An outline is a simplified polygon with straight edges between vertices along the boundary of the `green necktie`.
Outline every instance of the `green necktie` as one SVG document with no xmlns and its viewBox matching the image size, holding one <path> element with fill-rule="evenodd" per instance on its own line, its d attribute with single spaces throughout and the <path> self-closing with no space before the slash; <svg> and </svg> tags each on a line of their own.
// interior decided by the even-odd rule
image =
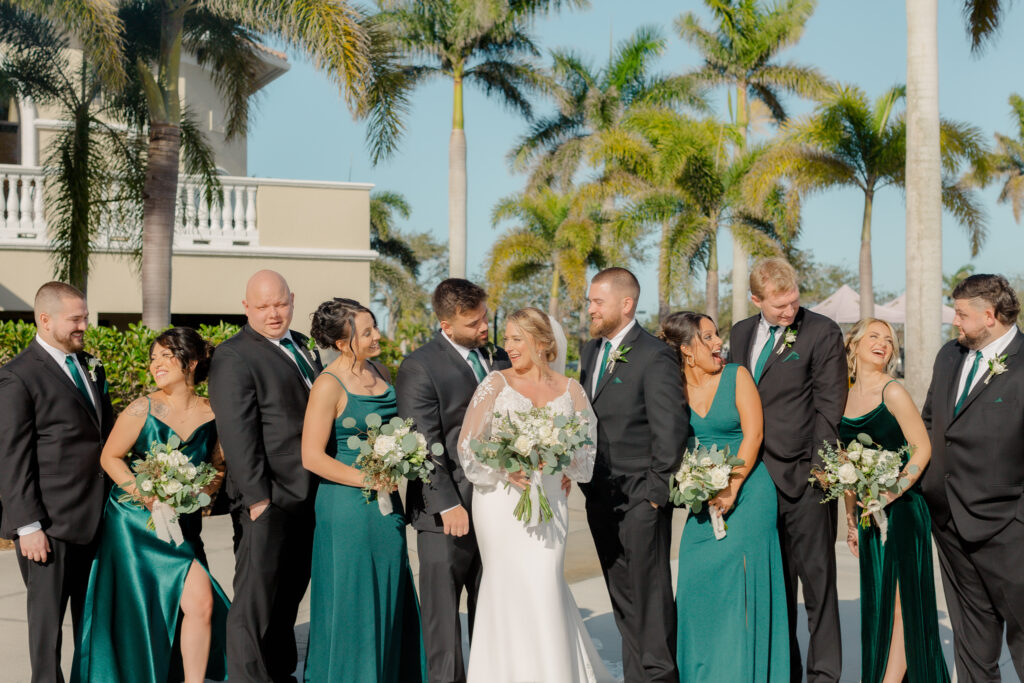
<svg viewBox="0 0 1024 683">
<path fill-rule="evenodd" d="M 777 331 L 779 326 L 771 326 L 769 336 L 757 360 L 755 366 L 753 376 L 755 383 L 759 383 L 764 367 L 774 347 L 776 330 Z"/>
<path fill-rule="evenodd" d="M 486 371 L 485 371 L 479 356 L 476 350 L 470 350 L 467 359 L 472 368 L 479 384 L 486 376 Z"/>
<path fill-rule="evenodd" d="M 608 361 L 612 346 L 611 341 L 605 341 L 603 354 L 598 373 L 597 386 L 599 386 L 601 381 L 602 380 L 608 365 Z"/>
<path fill-rule="evenodd" d="M 291 353 L 295 360 L 302 375 L 311 383 L 316 379 L 312 369 L 299 352 L 290 336 L 284 336 L 280 342 L 281 346 Z"/>
<path fill-rule="evenodd" d="M 974 378 L 978 369 L 980 361 L 982 357 L 982 351 L 976 351 L 974 361 L 970 370 L 963 390 L 955 406 L 954 412 L 954 416 L 958 415 L 964 403 L 971 391 Z"/>
<path fill-rule="evenodd" d="M 65 363 L 69 370 L 73 381 L 90 406 L 95 408 L 91 394 L 86 386 L 84 381 L 72 356 L 67 354 L 65 358 Z"/>
</svg>

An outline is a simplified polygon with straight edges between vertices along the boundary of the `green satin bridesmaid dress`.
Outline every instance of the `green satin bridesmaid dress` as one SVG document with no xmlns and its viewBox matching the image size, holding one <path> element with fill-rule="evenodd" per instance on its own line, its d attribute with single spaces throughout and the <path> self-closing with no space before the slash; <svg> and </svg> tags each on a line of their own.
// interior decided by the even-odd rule
<svg viewBox="0 0 1024 683">
<path fill-rule="evenodd" d="M 125 491 L 114 485 L 106 503 L 98 550 L 91 571 L 84 609 L 80 641 L 76 646 L 71 683 L 127 683 L 181 681 L 180 628 L 180 601 L 186 576 L 195 560 L 209 574 L 200 533 L 203 521 L 200 513 L 180 517 L 179 522 L 185 541 L 177 546 L 159 539 L 154 531 L 147 528 L 150 512 L 132 503 L 117 501 Z M 211 644 L 206 679 L 226 680 L 225 630 L 229 601 L 213 577 L 209 576 L 214 595 Z M 217 444 L 216 423 L 212 419 L 197 428 L 179 448 L 193 465 L 209 461 Z M 150 413 L 129 457 L 143 457 L 153 443 L 166 443 L 175 432 Z"/>
<path fill-rule="evenodd" d="M 733 509 L 726 514 L 727 536 L 716 541 L 706 506 L 699 514 L 688 516 L 678 553 L 677 612 L 677 661 L 680 683 L 788 683 L 790 679 L 790 651 L 786 594 L 777 522 L 777 491 L 765 467 L 758 460 L 741 488 Z M 743 438 L 736 401 L 736 363 L 724 367 L 711 407 L 703 417 L 690 409 L 691 440 L 706 446 L 716 445 L 736 455 Z"/>
<path fill-rule="evenodd" d="M 887 541 L 883 546 L 877 525 L 859 529 L 862 664 L 861 679 L 864 683 L 878 683 L 884 676 L 891 642 L 896 590 L 900 592 L 907 663 L 907 680 L 911 683 L 947 683 L 950 679 L 943 655 L 939 633 L 932 559 L 931 520 L 925 501 L 915 485 L 885 508 L 888 520 Z M 875 409 L 857 418 L 842 418 L 839 431 L 840 441 L 845 444 L 856 439 L 858 434 L 865 433 L 887 450 L 897 450 L 907 444 L 901 428 L 883 401 Z"/>
<path fill-rule="evenodd" d="M 359 488 L 321 480 L 315 500 L 316 527 L 314 537 L 311 583 L 309 641 L 304 676 L 308 683 L 344 682 L 349 683 L 419 683 L 427 680 L 420 628 L 419 606 L 408 560 L 405 521 L 399 495 L 392 494 L 393 514 L 382 515 L 375 499 L 368 503 Z M 358 453 L 347 446 L 348 437 L 365 433 L 367 414 L 376 413 L 386 422 L 397 414 L 397 399 L 392 385 L 381 395 L 348 394 L 347 406 L 334 422 L 336 459 L 353 467 Z M 356 419 L 356 427 L 348 428 L 341 424 L 347 416 Z"/>
</svg>

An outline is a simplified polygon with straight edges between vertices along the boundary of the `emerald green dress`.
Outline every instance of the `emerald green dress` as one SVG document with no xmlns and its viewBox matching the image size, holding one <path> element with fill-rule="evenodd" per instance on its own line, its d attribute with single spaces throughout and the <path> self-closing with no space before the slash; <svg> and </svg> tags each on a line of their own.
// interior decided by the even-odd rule
<svg viewBox="0 0 1024 683">
<path fill-rule="evenodd" d="M 400 497 L 392 493 L 393 514 L 382 515 L 375 499 L 368 502 L 359 488 L 321 480 L 315 500 L 316 526 L 314 536 L 311 583 L 309 640 L 304 678 L 309 683 L 341 682 L 352 683 L 418 683 L 426 680 L 425 658 L 423 653 L 418 602 L 408 560 L 405 522 Z M 367 414 L 376 413 L 386 422 L 398 414 L 394 386 L 379 395 L 348 394 L 347 406 L 334 422 L 336 460 L 354 466 L 358 451 L 347 448 L 348 437 L 365 433 Z M 341 424 L 347 416 L 356 419 L 356 426 L 348 429 Z"/>
<path fill-rule="evenodd" d="M 125 491 L 114 485 L 106 503 L 99 545 L 91 570 L 84 607 L 80 640 L 76 646 L 71 683 L 125 683 L 181 681 L 180 628 L 180 601 L 186 576 L 195 560 L 209 573 L 200 533 L 202 525 L 201 512 L 180 516 L 179 523 L 185 540 L 180 546 L 160 540 L 154 531 L 147 527 L 150 511 L 133 503 L 117 501 Z M 229 601 L 215 580 L 210 576 L 214 597 L 211 644 L 206 679 L 226 680 L 225 632 Z M 211 420 L 198 427 L 179 447 L 193 465 L 209 462 L 218 442 L 215 422 Z M 129 457 L 143 458 L 153 443 L 167 443 L 175 431 L 149 413 Z"/>
<path fill-rule="evenodd" d="M 883 546 L 877 525 L 859 529 L 862 658 L 861 679 L 864 683 L 878 683 L 884 676 L 891 641 L 896 589 L 900 592 L 907 663 L 907 680 L 911 683 L 944 683 L 950 680 L 942 651 L 939 633 L 932 560 L 931 519 L 924 499 L 916 486 L 905 492 L 885 509 L 888 520 L 887 541 Z M 875 409 L 857 418 L 842 418 L 839 431 L 840 440 L 844 445 L 856 439 L 858 434 L 865 433 L 885 449 L 895 451 L 907 444 L 897 420 L 882 401 Z"/>
<path fill-rule="evenodd" d="M 681 683 L 790 683 L 790 651 L 786 594 L 777 524 L 777 492 L 763 464 L 758 460 L 742 486 L 733 509 L 726 514 L 727 536 L 716 541 L 706 506 L 698 514 L 687 517 L 678 555 L 677 616 L 677 661 Z M 743 438 L 736 401 L 736 364 L 725 365 L 716 393 L 706 417 L 690 410 L 691 448 L 697 439 L 704 446 L 716 445 L 736 455 Z"/>
</svg>

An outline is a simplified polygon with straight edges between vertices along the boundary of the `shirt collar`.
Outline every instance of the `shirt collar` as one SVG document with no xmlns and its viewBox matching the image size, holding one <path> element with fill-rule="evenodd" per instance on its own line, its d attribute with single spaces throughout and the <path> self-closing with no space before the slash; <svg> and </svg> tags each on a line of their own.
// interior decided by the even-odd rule
<svg viewBox="0 0 1024 683">
<path fill-rule="evenodd" d="M 72 353 L 70 354 L 49 344 L 37 334 L 35 338 L 36 342 L 62 367 L 65 363 L 65 358 L 68 356 L 75 358 L 76 354 Z"/>
<path fill-rule="evenodd" d="M 266 337 L 267 340 L 276 345 L 281 346 L 281 342 L 286 338 L 292 341 L 295 345 L 295 341 L 291 334 L 290 330 L 286 330 L 285 334 L 281 337 L 276 339 Z"/>
<path fill-rule="evenodd" d="M 632 318 L 629 323 L 612 338 L 605 338 L 605 341 L 610 341 L 612 345 L 612 348 L 616 348 L 621 345 L 624 338 L 628 333 L 636 324 L 636 319 Z"/>
<path fill-rule="evenodd" d="M 456 342 L 451 338 L 442 330 L 442 335 L 456 350 L 463 358 L 463 359 L 468 361 L 468 357 L 472 350 Z"/>
<path fill-rule="evenodd" d="M 988 361 L 994 359 L 1003 352 L 1017 334 L 1017 330 L 1016 326 L 1011 326 L 1007 332 L 999 338 L 994 340 L 981 349 L 982 358 Z"/>
</svg>

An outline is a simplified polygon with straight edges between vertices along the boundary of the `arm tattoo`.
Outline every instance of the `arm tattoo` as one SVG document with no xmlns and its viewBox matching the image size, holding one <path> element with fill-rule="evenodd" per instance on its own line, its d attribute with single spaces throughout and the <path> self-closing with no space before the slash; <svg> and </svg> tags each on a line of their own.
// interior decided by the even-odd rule
<svg viewBox="0 0 1024 683">
<path fill-rule="evenodd" d="M 151 406 L 151 411 L 156 418 L 163 420 L 169 416 L 170 410 L 167 405 L 159 402 L 154 402 Z"/>
<path fill-rule="evenodd" d="M 125 414 L 132 417 L 139 417 L 147 414 L 148 403 L 144 396 L 132 402 L 124 411 Z"/>
</svg>

